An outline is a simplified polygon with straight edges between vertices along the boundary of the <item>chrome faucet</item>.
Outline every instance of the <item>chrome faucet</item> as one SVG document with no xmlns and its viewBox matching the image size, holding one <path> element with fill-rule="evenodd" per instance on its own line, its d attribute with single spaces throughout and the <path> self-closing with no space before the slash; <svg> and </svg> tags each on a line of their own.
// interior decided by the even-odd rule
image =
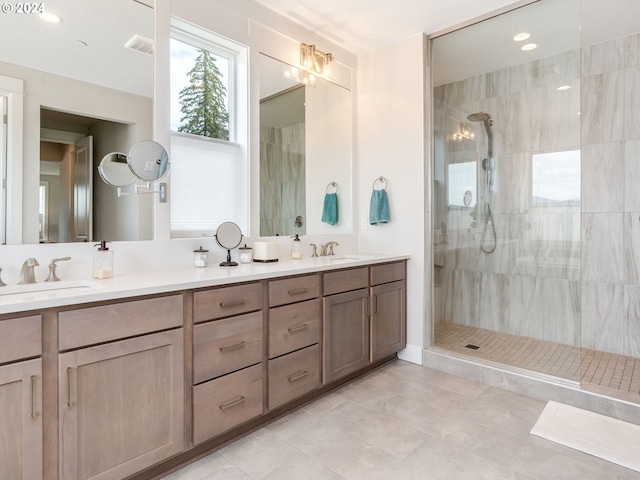
<svg viewBox="0 0 640 480">
<path fill-rule="evenodd" d="M 31 284 L 36 283 L 34 267 L 39 266 L 39 262 L 35 258 L 29 257 L 23 264 L 20 275 L 19 285 L 24 284 Z"/>
<path fill-rule="evenodd" d="M 71 260 L 71 257 L 64 257 L 60 258 L 56 258 L 52 259 L 49 265 L 49 271 L 50 269 L 49 275 L 45 281 L 46 282 L 60 281 L 60 278 L 57 277 L 56 272 L 56 268 L 57 264 L 56 262 L 60 261 L 64 261 Z"/>
<path fill-rule="evenodd" d="M 321 251 L 320 256 L 323 256 L 334 255 L 334 251 L 333 250 L 334 246 L 339 246 L 338 242 L 332 241 L 330 241 L 325 244 L 321 246 Z"/>
</svg>

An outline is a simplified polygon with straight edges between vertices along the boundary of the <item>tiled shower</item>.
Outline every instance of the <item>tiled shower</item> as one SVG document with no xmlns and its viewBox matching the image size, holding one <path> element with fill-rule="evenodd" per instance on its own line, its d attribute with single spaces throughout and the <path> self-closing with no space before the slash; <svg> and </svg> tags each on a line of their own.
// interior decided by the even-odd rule
<svg viewBox="0 0 640 480">
<path fill-rule="evenodd" d="M 636 367 L 639 378 L 628 382 L 629 389 L 640 393 L 640 359 L 640 304 L 640 32 L 589 45 L 580 45 L 580 1 L 562 0 L 568 20 L 562 28 L 575 32 L 571 47 L 547 56 L 461 78 L 434 84 L 434 186 L 433 190 L 434 310 L 435 345 L 484 358 L 491 342 L 491 359 L 577 381 L 591 381 L 584 376 L 593 357 L 613 359 L 612 376 L 631 375 Z M 482 160 L 487 157 L 488 136 L 482 124 L 466 118 L 476 112 L 487 112 L 492 120 L 494 169 L 490 196 Z M 488 21 L 495 33 L 499 24 L 520 25 L 519 19 L 544 7 L 537 3 Z M 438 37 L 432 43 L 435 73 L 439 62 L 463 61 L 438 49 Z M 487 207 L 488 198 L 496 234 L 495 252 L 485 254 L 480 247 L 492 239 Z M 537 351 L 551 360 L 527 365 L 522 359 Z M 512 350 L 515 343 L 521 346 L 504 359 L 495 353 L 498 344 Z M 509 39 L 518 31 L 504 30 Z M 488 340 L 493 332 L 501 339 Z M 481 57 L 479 45 L 472 50 Z"/>
</svg>

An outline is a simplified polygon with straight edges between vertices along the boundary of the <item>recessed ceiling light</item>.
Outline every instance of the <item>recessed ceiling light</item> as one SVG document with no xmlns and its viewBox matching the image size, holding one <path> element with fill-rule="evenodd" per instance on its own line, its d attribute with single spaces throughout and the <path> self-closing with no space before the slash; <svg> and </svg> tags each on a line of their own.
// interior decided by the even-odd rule
<svg viewBox="0 0 640 480">
<path fill-rule="evenodd" d="M 518 34 L 513 37 L 513 40 L 517 42 L 523 41 L 529 38 L 531 34 L 524 32 Z"/>
<path fill-rule="evenodd" d="M 521 50 L 526 51 L 532 50 L 538 47 L 538 44 L 534 43 L 530 43 L 523 45 L 521 48 Z"/>
<path fill-rule="evenodd" d="M 58 15 L 54 13 L 49 11 L 46 11 L 41 13 L 40 12 L 39 17 L 43 20 L 52 23 L 60 23 L 62 22 L 62 18 Z"/>
<path fill-rule="evenodd" d="M 557 87 L 558 92 L 559 91 L 562 91 L 570 89 L 572 87 L 569 85 L 564 85 Z"/>
</svg>

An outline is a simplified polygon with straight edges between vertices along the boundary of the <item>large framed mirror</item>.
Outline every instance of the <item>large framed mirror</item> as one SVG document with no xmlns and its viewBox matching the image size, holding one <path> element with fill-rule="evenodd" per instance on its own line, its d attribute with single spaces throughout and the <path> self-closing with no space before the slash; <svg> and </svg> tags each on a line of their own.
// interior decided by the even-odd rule
<svg viewBox="0 0 640 480">
<path fill-rule="evenodd" d="M 314 86 L 292 80 L 289 73 L 294 67 L 261 53 L 259 62 L 260 72 L 260 236 L 327 234 L 352 233 L 353 198 L 352 175 L 352 103 L 350 90 L 321 77 L 316 77 Z M 328 184 L 332 193 L 338 191 L 338 220 L 333 224 L 322 222 L 323 206 Z"/>
<path fill-rule="evenodd" d="M 36 243 L 90 241 L 103 238 L 111 240 L 146 240 L 152 238 L 152 196 L 130 196 L 118 198 L 114 189 L 102 182 L 97 174 L 100 161 L 110 151 L 128 152 L 138 141 L 153 138 L 153 55 L 154 21 L 153 0 L 67 0 L 46 5 L 47 11 L 60 16 L 60 23 L 46 23 L 36 14 L 14 15 L 2 25 L 7 40 L 0 54 L 0 76 L 20 80 L 24 83 L 24 97 L 22 129 L 23 146 L 21 158 L 6 158 L 6 163 L 21 169 L 22 211 L 22 230 L 6 237 L 21 239 L 11 243 Z M 5 226 L 3 214 L 0 223 Z"/>
</svg>

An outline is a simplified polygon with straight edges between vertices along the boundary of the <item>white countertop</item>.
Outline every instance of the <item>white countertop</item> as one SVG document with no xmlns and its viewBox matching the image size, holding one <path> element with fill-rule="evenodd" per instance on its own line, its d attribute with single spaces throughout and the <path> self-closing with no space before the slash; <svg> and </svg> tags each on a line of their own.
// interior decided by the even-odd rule
<svg viewBox="0 0 640 480">
<path fill-rule="evenodd" d="M 345 254 L 345 255 L 310 258 L 305 258 L 298 260 L 285 259 L 272 263 L 262 263 L 240 264 L 234 267 L 221 267 L 216 264 L 201 268 L 195 267 L 148 271 L 118 276 L 109 279 L 99 280 L 88 278 L 65 280 L 53 283 L 40 283 L 32 285 L 0 287 L 0 314 L 24 312 L 62 306 L 73 305 L 147 295 L 252 281 L 333 270 L 409 259 L 409 255 L 397 254 Z"/>
</svg>

